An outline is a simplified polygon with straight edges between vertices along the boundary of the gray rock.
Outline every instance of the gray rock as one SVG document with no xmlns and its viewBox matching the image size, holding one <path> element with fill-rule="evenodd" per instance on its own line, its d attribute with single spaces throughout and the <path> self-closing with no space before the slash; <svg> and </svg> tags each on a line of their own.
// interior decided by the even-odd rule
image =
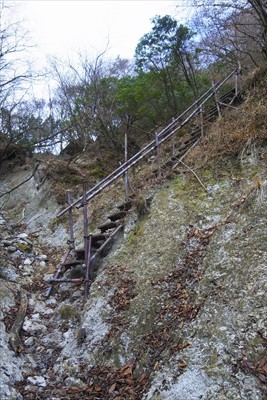
<svg viewBox="0 0 267 400">
<path fill-rule="evenodd" d="M 151 388 L 148 393 L 144 398 L 146 400 L 150 400 L 154 399 L 161 400 L 172 400 L 176 399 L 197 400 L 208 400 L 214 391 L 217 391 L 218 387 L 214 383 L 200 366 L 196 366 L 189 368 L 183 373 L 179 377 L 174 383 L 172 377 L 170 371 L 163 373 L 162 371 L 161 375 L 165 374 L 164 375 L 164 384 L 160 383 L 159 386 L 155 378 Z"/>
<path fill-rule="evenodd" d="M 16 245 L 19 250 L 23 252 L 28 252 L 28 253 L 32 251 L 32 248 L 33 246 L 31 242 L 24 240 L 18 240 L 17 242 L 16 240 Z"/>
<path fill-rule="evenodd" d="M 7 250 L 9 253 L 13 253 L 16 252 L 17 248 L 14 246 L 7 246 Z"/>
<path fill-rule="evenodd" d="M 31 336 L 24 341 L 26 342 L 24 342 L 27 347 L 30 347 L 34 345 L 35 343 L 35 338 Z"/>
<path fill-rule="evenodd" d="M 46 387 L 46 381 L 44 377 L 40 376 L 31 376 L 27 378 L 27 380 L 30 384 L 35 385 L 41 387 Z"/>
<path fill-rule="evenodd" d="M 14 387 L 14 383 L 23 380 L 23 376 L 21 372 L 21 368 L 23 363 L 23 358 L 19 358 L 14 356 L 14 352 L 10 350 L 9 343 L 9 336 L 6 331 L 4 323 L 0 320 L 0 400 L 8 400 L 15 399 L 22 400 L 22 396 L 18 393 Z M 4 318 L 3 317 L 3 311 L 4 311 L 14 306 L 14 299 L 12 291 L 9 289 L 7 284 L 0 279 L 0 319 Z"/>
<path fill-rule="evenodd" d="M 13 242 L 10 240 L 4 239 L 3 241 L 2 239 L 2 244 L 7 247 L 10 246 L 12 246 Z"/>
<path fill-rule="evenodd" d="M 68 387 L 76 387 L 81 389 L 85 389 L 87 386 L 84 382 L 77 378 L 71 377 L 67 377 L 64 382 L 64 384 Z"/>
<path fill-rule="evenodd" d="M 39 264 L 40 267 L 42 268 L 46 267 L 46 265 L 45 261 L 40 261 Z"/>
<path fill-rule="evenodd" d="M 42 254 L 44 255 L 38 255 L 36 258 L 37 260 L 42 261 L 46 261 L 48 257 L 46 256 L 48 255 L 46 255 Z"/>
<path fill-rule="evenodd" d="M 23 262 L 24 265 L 31 265 L 33 262 L 33 260 L 29 258 L 26 258 Z"/>
<path fill-rule="evenodd" d="M 22 239 L 27 239 L 28 238 L 28 234 L 26 233 L 20 233 L 22 234 L 18 234 L 17 237 L 17 238 Z"/>
<path fill-rule="evenodd" d="M 28 319 L 30 318 L 26 316 L 24 321 L 23 328 L 24 331 L 30 333 L 44 333 L 47 331 L 47 327 L 44 325 L 34 320 Z"/>
<path fill-rule="evenodd" d="M 3 264 L 0 259 L 0 278 L 6 279 L 13 282 L 16 282 L 19 276 L 14 266 L 8 263 L 9 264 Z"/>
</svg>

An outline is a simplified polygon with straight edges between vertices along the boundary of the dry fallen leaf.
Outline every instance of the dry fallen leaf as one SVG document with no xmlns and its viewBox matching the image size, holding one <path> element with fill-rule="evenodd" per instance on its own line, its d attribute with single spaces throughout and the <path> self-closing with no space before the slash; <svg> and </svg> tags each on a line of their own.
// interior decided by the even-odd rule
<svg viewBox="0 0 267 400">
<path fill-rule="evenodd" d="M 145 385 L 146 381 L 147 383 L 148 376 L 149 376 L 147 372 L 143 372 L 139 380 L 139 381 L 141 385 Z"/>
<path fill-rule="evenodd" d="M 122 373 L 122 376 L 132 375 L 132 367 L 128 367 L 128 368 L 122 370 L 121 375 Z"/>
<path fill-rule="evenodd" d="M 113 384 L 112 384 L 108 391 L 109 393 L 113 393 L 116 387 L 116 383 L 115 383 Z"/>
<path fill-rule="evenodd" d="M 184 362 L 179 362 L 178 365 L 180 368 L 183 368 L 187 366 L 187 363 L 183 361 Z"/>
<path fill-rule="evenodd" d="M 127 364 L 123 367 L 122 367 L 120 371 L 123 376 L 127 375 L 132 374 L 132 370 L 134 366 L 136 360 L 133 358 L 129 360 Z"/>
</svg>

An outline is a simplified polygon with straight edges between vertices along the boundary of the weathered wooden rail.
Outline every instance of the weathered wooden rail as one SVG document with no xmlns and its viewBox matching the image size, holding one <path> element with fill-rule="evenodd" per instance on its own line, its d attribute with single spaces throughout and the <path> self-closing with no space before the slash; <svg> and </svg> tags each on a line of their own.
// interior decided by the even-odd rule
<svg viewBox="0 0 267 400">
<path fill-rule="evenodd" d="M 128 200 L 123 206 L 119 207 L 119 211 L 107 218 L 111 221 L 98 227 L 101 233 L 94 235 L 88 234 L 87 210 L 88 202 L 106 188 L 123 175 L 125 176 L 126 186 L 128 181 L 126 172 L 147 157 L 156 150 L 157 152 L 157 169 L 153 172 L 161 176 L 160 155 L 160 146 L 172 138 L 186 125 L 191 123 L 195 117 L 198 117 L 198 124 L 192 128 L 188 140 L 183 140 L 183 134 L 179 138 L 179 142 L 176 147 L 173 142 L 171 158 L 163 164 L 163 168 L 167 168 L 175 162 L 182 159 L 187 153 L 197 142 L 204 132 L 205 126 L 221 115 L 222 108 L 228 107 L 232 107 L 234 102 L 239 96 L 238 80 L 239 70 L 235 69 L 225 78 L 215 84 L 180 115 L 176 117 L 164 128 L 159 132 L 155 132 L 155 139 L 145 146 L 128 160 L 123 163 L 119 167 L 93 187 L 87 190 L 85 184 L 83 190 L 83 195 L 71 203 L 70 194 L 68 191 L 67 196 L 68 206 L 57 214 L 58 218 L 68 212 L 69 216 L 69 226 L 70 238 L 68 242 L 69 248 L 65 254 L 59 267 L 54 276 L 50 281 L 51 286 L 47 290 L 47 297 L 51 295 L 54 285 L 59 283 L 66 282 L 80 283 L 85 281 L 85 301 L 88 297 L 89 282 L 93 280 L 93 262 L 98 255 L 108 246 L 114 237 L 123 227 L 123 221 L 127 212 L 131 208 L 131 204 Z M 83 208 L 84 232 L 84 247 L 80 249 L 75 249 L 72 211 L 74 207 Z M 63 276 L 66 271 L 76 265 L 80 265 L 85 266 L 85 279 L 75 278 L 64 278 Z M 235 82 L 232 89 L 221 96 L 218 95 L 220 89 L 234 77 L 235 75 Z M 210 105 L 210 101 L 213 98 L 216 104 Z M 204 105 L 209 105 L 205 111 Z"/>
<path fill-rule="evenodd" d="M 238 76 L 238 69 L 234 69 L 226 78 L 215 84 L 180 115 L 172 119 L 170 123 L 158 133 L 155 134 L 155 139 L 149 143 L 127 161 L 122 164 L 110 174 L 86 192 L 86 201 L 88 202 L 116 180 L 126 173 L 131 168 L 150 154 L 159 146 L 168 140 L 172 137 L 191 120 L 197 115 L 203 113 L 203 106 L 217 93 L 219 89 L 235 75 Z M 77 205 L 78 208 L 82 207 L 83 195 L 74 202 L 57 214 L 57 218 L 63 215 L 70 209 Z M 220 109 L 220 100 L 216 101 L 216 110 Z M 234 89 L 234 96 L 238 95 L 237 83 Z"/>
</svg>

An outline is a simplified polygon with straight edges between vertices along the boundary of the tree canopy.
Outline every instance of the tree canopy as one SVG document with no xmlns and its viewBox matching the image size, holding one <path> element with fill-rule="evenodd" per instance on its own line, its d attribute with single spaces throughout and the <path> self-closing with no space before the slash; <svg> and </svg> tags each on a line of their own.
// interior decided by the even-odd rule
<svg viewBox="0 0 267 400">
<path fill-rule="evenodd" d="M 26 40 L 26 33 L 21 28 L 20 21 L 14 22 L 10 19 L 10 13 L 0 29 L 0 133 L 2 141 L 1 157 L 5 158 L 6 150 L 11 143 L 35 151 L 61 151 L 70 143 L 76 143 L 80 151 L 85 151 L 94 143 L 99 143 L 111 151 L 119 153 L 123 151 L 125 132 L 128 136 L 133 152 L 144 143 L 156 127 L 163 125 L 185 108 L 210 86 L 214 72 L 240 65 L 246 70 L 258 65 L 267 57 L 266 45 L 267 27 L 266 0 L 241 0 L 238 4 L 232 0 L 193 0 L 187 1 L 177 0 L 177 6 L 193 7 L 194 12 L 190 20 L 183 24 L 169 15 L 162 16 L 156 15 L 152 20 L 151 30 L 142 36 L 136 46 L 134 60 L 128 60 L 118 57 L 114 60 L 108 59 L 106 49 L 92 60 L 87 53 L 79 54 L 75 62 L 65 62 L 55 59 L 51 60 L 51 68 L 50 75 L 57 83 L 55 90 L 50 93 L 49 100 L 30 98 L 26 97 L 27 85 L 33 77 L 30 66 L 23 55 L 31 44 Z M 3 8 L 1 17 L 2 21 L 5 10 Z"/>
</svg>

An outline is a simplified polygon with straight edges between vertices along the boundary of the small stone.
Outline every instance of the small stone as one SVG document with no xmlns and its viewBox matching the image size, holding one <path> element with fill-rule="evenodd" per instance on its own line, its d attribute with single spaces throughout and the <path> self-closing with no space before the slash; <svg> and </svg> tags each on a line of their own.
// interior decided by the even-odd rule
<svg viewBox="0 0 267 400">
<path fill-rule="evenodd" d="M 47 255 L 43 255 L 45 254 L 41 255 L 40 255 L 35 258 L 40 261 L 44 261 L 47 260 Z"/>
<path fill-rule="evenodd" d="M 23 254 L 22 253 L 20 250 L 16 250 L 13 254 L 12 252 L 12 257 L 19 257 Z"/>
<path fill-rule="evenodd" d="M 76 299 L 80 298 L 82 296 L 82 292 L 79 290 L 76 291 L 71 294 L 71 299 L 75 300 Z"/>
<path fill-rule="evenodd" d="M 25 265 L 31 265 L 32 264 L 32 260 L 28 258 L 26 258 L 23 263 Z"/>
<path fill-rule="evenodd" d="M 54 274 L 48 274 L 43 276 L 43 280 L 46 281 L 46 282 L 51 280 L 52 278 L 53 280 Z"/>
<path fill-rule="evenodd" d="M 46 387 L 46 382 L 44 377 L 40 376 L 31 376 L 33 377 L 29 377 L 28 376 L 27 381 L 30 383 L 34 385 L 36 385 L 40 387 Z"/>
<path fill-rule="evenodd" d="M 12 241 L 5 239 L 3 241 L 2 239 L 2 244 L 7 247 L 12 245 L 14 243 Z"/>
<path fill-rule="evenodd" d="M 8 264 L 4 266 L 0 264 L 0 277 L 6 279 L 11 280 L 9 281 L 15 282 L 17 281 L 18 275 L 14 266 L 9 264 Z"/>
<path fill-rule="evenodd" d="M 57 300 L 54 298 L 50 298 L 46 300 L 46 304 L 49 305 L 53 305 L 57 304 Z"/>
<path fill-rule="evenodd" d="M 35 343 L 35 338 L 31 336 L 32 337 L 27 338 L 24 343 L 25 343 L 26 346 L 29 347 L 33 346 Z"/>
<path fill-rule="evenodd" d="M 81 389 L 85 389 L 87 387 L 85 383 L 81 380 L 76 378 L 71 377 L 67 377 L 64 382 L 67 387 L 76 387 Z"/>
<path fill-rule="evenodd" d="M 32 249 L 32 244 L 31 244 L 27 242 L 22 241 L 18 241 L 16 244 L 17 248 L 22 251 L 30 252 Z"/>
<path fill-rule="evenodd" d="M 9 246 L 8 245 L 7 250 L 9 253 L 13 253 L 18 249 L 14 246 Z"/>
<path fill-rule="evenodd" d="M 44 268 L 46 265 L 45 261 L 42 261 L 39 263 L 40 267 Z"/>
<path fill-rule="evenodd" d="M 47 327 L 35 321 L 33 321 L 27 318 L 27 315 L 26 317 L 23 326 L 23 330 L 27 332 L 35 333 L 37 332 L 44 333 L 47 331 Z"/>
<path fill-rule="evenodd" d="M 22 233 L 18 235 L 17 234 L 17 238 L 22 239 L 27 239 L 28 238 L 28 234 L 26 233 Z"/>
</svg>

